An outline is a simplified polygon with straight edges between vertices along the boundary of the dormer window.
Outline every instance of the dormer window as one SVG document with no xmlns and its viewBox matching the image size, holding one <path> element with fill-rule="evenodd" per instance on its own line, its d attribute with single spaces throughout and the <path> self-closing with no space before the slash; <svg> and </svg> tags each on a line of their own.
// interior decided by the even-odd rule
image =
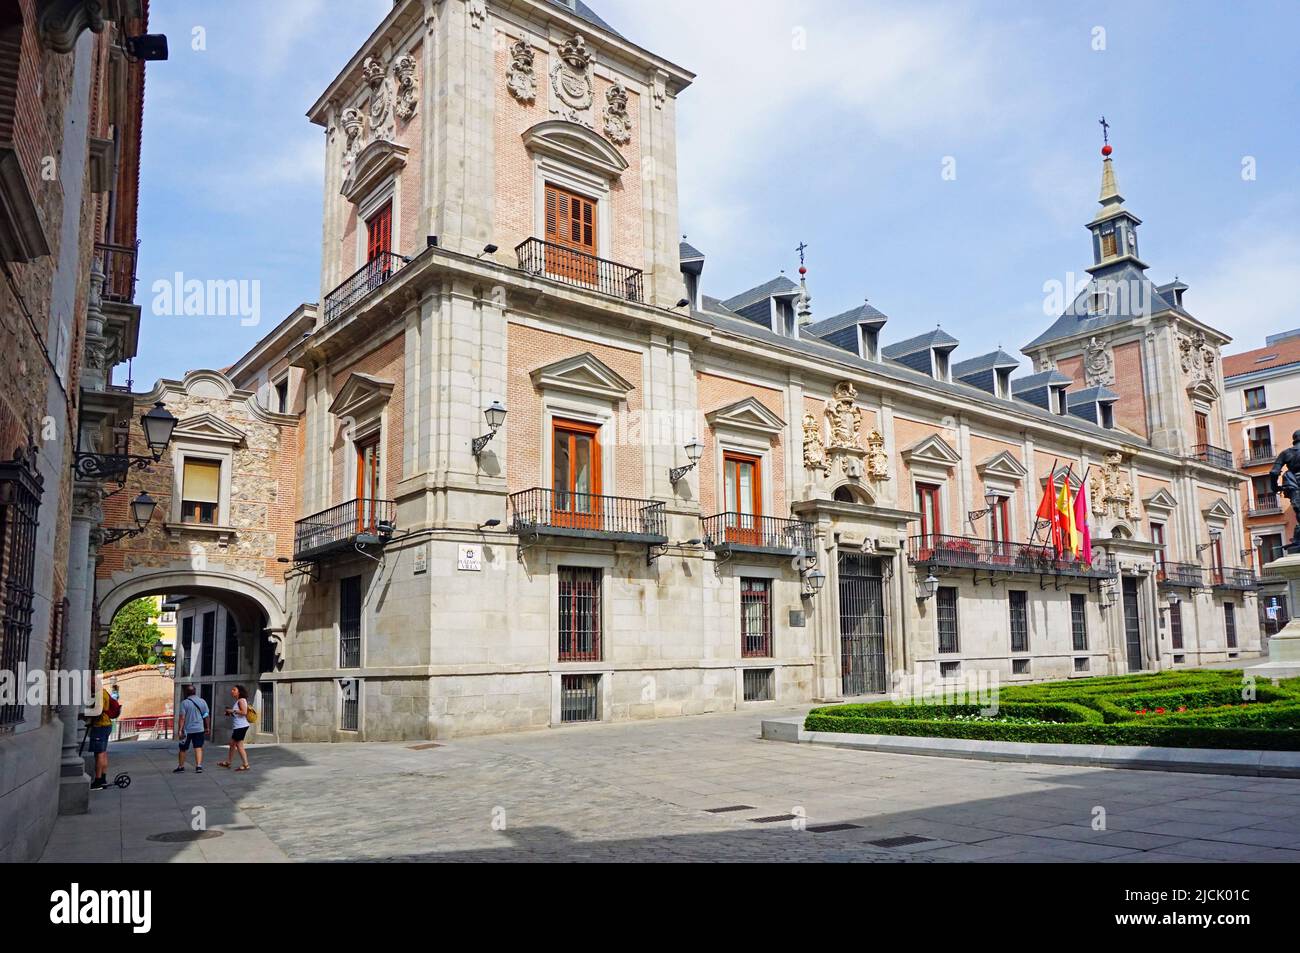
<svg viewBox="0 0 1300 953">
<path fill-rule="evenodd" d="M 1099 404 L 1100 416 L 1100 425 L 1107 429 L 1114 429 L 1115 424 L 1113 404 L 1108 403 Z"/>
<path fill-rule="evenodd" d="M 1110 308 L 1110 292 L 1106 290 L 1094 290 L 1089 294 L 1088 314 L 1103 314 L 1108 312 Z"/>
<path fill-rule="evenodd" d="M 996 369 L 995 374 L 995 396 L 1004 399 L 1011 399 L 1011 369 Z"/>
<path fill-rule="evenodd" d="M 1064 386 L 1051 387 L 1051 411 L 1059 415 L 1065 415 L 1067 412 L 1066 389 Z"/>
<path fill-rule="evenodd" d="M 860 358 L 871 361 L 877 361 L 879 350 L 879 334 L 877 329 L 867 326 L 860 326 Z"/>
<path fill-rule="evenodd" d="M 940 381 L 948 381 L 950 376 L 950 371 L 949 352 L 945 350 L 933 350 L 933 356 L 934 378 Z"/>
</svg>

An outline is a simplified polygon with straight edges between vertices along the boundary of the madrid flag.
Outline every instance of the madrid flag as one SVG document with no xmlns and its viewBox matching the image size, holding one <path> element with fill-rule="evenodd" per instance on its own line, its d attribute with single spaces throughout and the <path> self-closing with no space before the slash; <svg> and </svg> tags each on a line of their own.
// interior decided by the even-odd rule
<svg viewBox="0 0 1300 953">
<path fill-rule="evenodd" d="M 1081 535 L 1076 524 L 1075 503 L 1071 493 L 1068 476 L 1063 482 L 1057 498 L 1057 515 L 1059 530 L 1057 549 L 1058 556 L 1066 552 L 1078 558 L 1081 546 Z"/>
<path fill-rule="evenodd" d="M 1088 521 L 1088 505 L 1087 474 L 1074 501 L 1074 521 L 1080 542 L 1080 548 L 1077 554 L 1080 561 L 1090 565 L 1093 559 L 1090 529 Z"/>
</svg>

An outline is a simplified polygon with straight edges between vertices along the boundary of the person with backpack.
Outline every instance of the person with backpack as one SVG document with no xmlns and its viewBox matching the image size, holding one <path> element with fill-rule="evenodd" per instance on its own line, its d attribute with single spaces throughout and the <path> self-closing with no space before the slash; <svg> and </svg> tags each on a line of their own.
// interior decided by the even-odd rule
<svg viewBox="0 0 1300 953">
<path fill-rule="evenodd" d="M 251 723 L 257 720 L 257 714 L 249 704 L 247 690 L 241 685 L 233 685 L 230 690 L 234 701 L 233 705 L 225 710 L 226 714 L 232 718 L 232 730 L 228 756 L 226 761 L 218 763 L 221 767 L 230 768 L 236 752 L 240 755 L 241 765 L 235 771 L 249 771 L 249 763 L 244 740 Z"/>
<path fill-rule="evenodd" d="M 195 753 L 196 773 L 202 773 L 203 749 L 207 733 L 210 729 L 210 712 L 207 704 L 202 697 L 198 696 L 194 685 L 188 684 L 183 687 L 184 696 L 176 718 L 176 736 L 179 740 L 178 751 L 178 766 L 173 773 L 181 773 L 185 772 L 186 753 L 192 747 Z"/>
<path fill-rule="evenodd" d="M 120 701 L 106 688 L 101 688 L 101 698 L 98 712 L 91 712 L 91 718 L 88 728 L 88 738 L 90 750 L 94 756 L 95 776 L 91 785 L 91 790 L 107 790 L 108 748 L 113 728 L 113 721 L 120 716 L 122 709 Z"/>
</svg>

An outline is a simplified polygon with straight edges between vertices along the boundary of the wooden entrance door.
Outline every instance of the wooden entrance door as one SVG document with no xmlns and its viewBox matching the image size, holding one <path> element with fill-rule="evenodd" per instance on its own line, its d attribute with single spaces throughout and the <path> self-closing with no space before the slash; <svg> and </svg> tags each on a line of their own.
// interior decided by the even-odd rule
<svg viewBox="0 0 1300 953">
<path fill-rule="evenodd" d="M 546 241 L 551 245 L 545 250 L 546 272 L 559 278 L 594 286 L 598 284 L 597 241 L 597 207 L 594 201 L 576 193 L 548 183 L 545 187 L 546 215 Z M 569 253 L 565 249 L 573 249 L 575 253 Z"/>
<path fill-rule="evenodd" d="M 601 526 L 601 463 L 598 425 L 569 421 L 555 420 L 553 427 L 553 490 L 552 515 L 554 525 L 580 529 L 598 530 Z"/>
</svg>

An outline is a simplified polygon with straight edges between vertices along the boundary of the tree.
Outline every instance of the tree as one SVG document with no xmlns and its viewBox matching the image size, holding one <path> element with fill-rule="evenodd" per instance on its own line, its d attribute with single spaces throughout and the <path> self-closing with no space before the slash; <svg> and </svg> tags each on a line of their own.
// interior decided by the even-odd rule
<svg viewBox="0 0 1300 953">
<path fill-rule="evenodd" d="M 108 672 L 143 664 L 157 664 L 153 648 L 163 635 L 153 620 L 161 615 L 153 598 L 142 598 L 133 601 L 122 607 L 111 623 L 109 637 L 100 654 L 100 670 Z"/>
</svg>

